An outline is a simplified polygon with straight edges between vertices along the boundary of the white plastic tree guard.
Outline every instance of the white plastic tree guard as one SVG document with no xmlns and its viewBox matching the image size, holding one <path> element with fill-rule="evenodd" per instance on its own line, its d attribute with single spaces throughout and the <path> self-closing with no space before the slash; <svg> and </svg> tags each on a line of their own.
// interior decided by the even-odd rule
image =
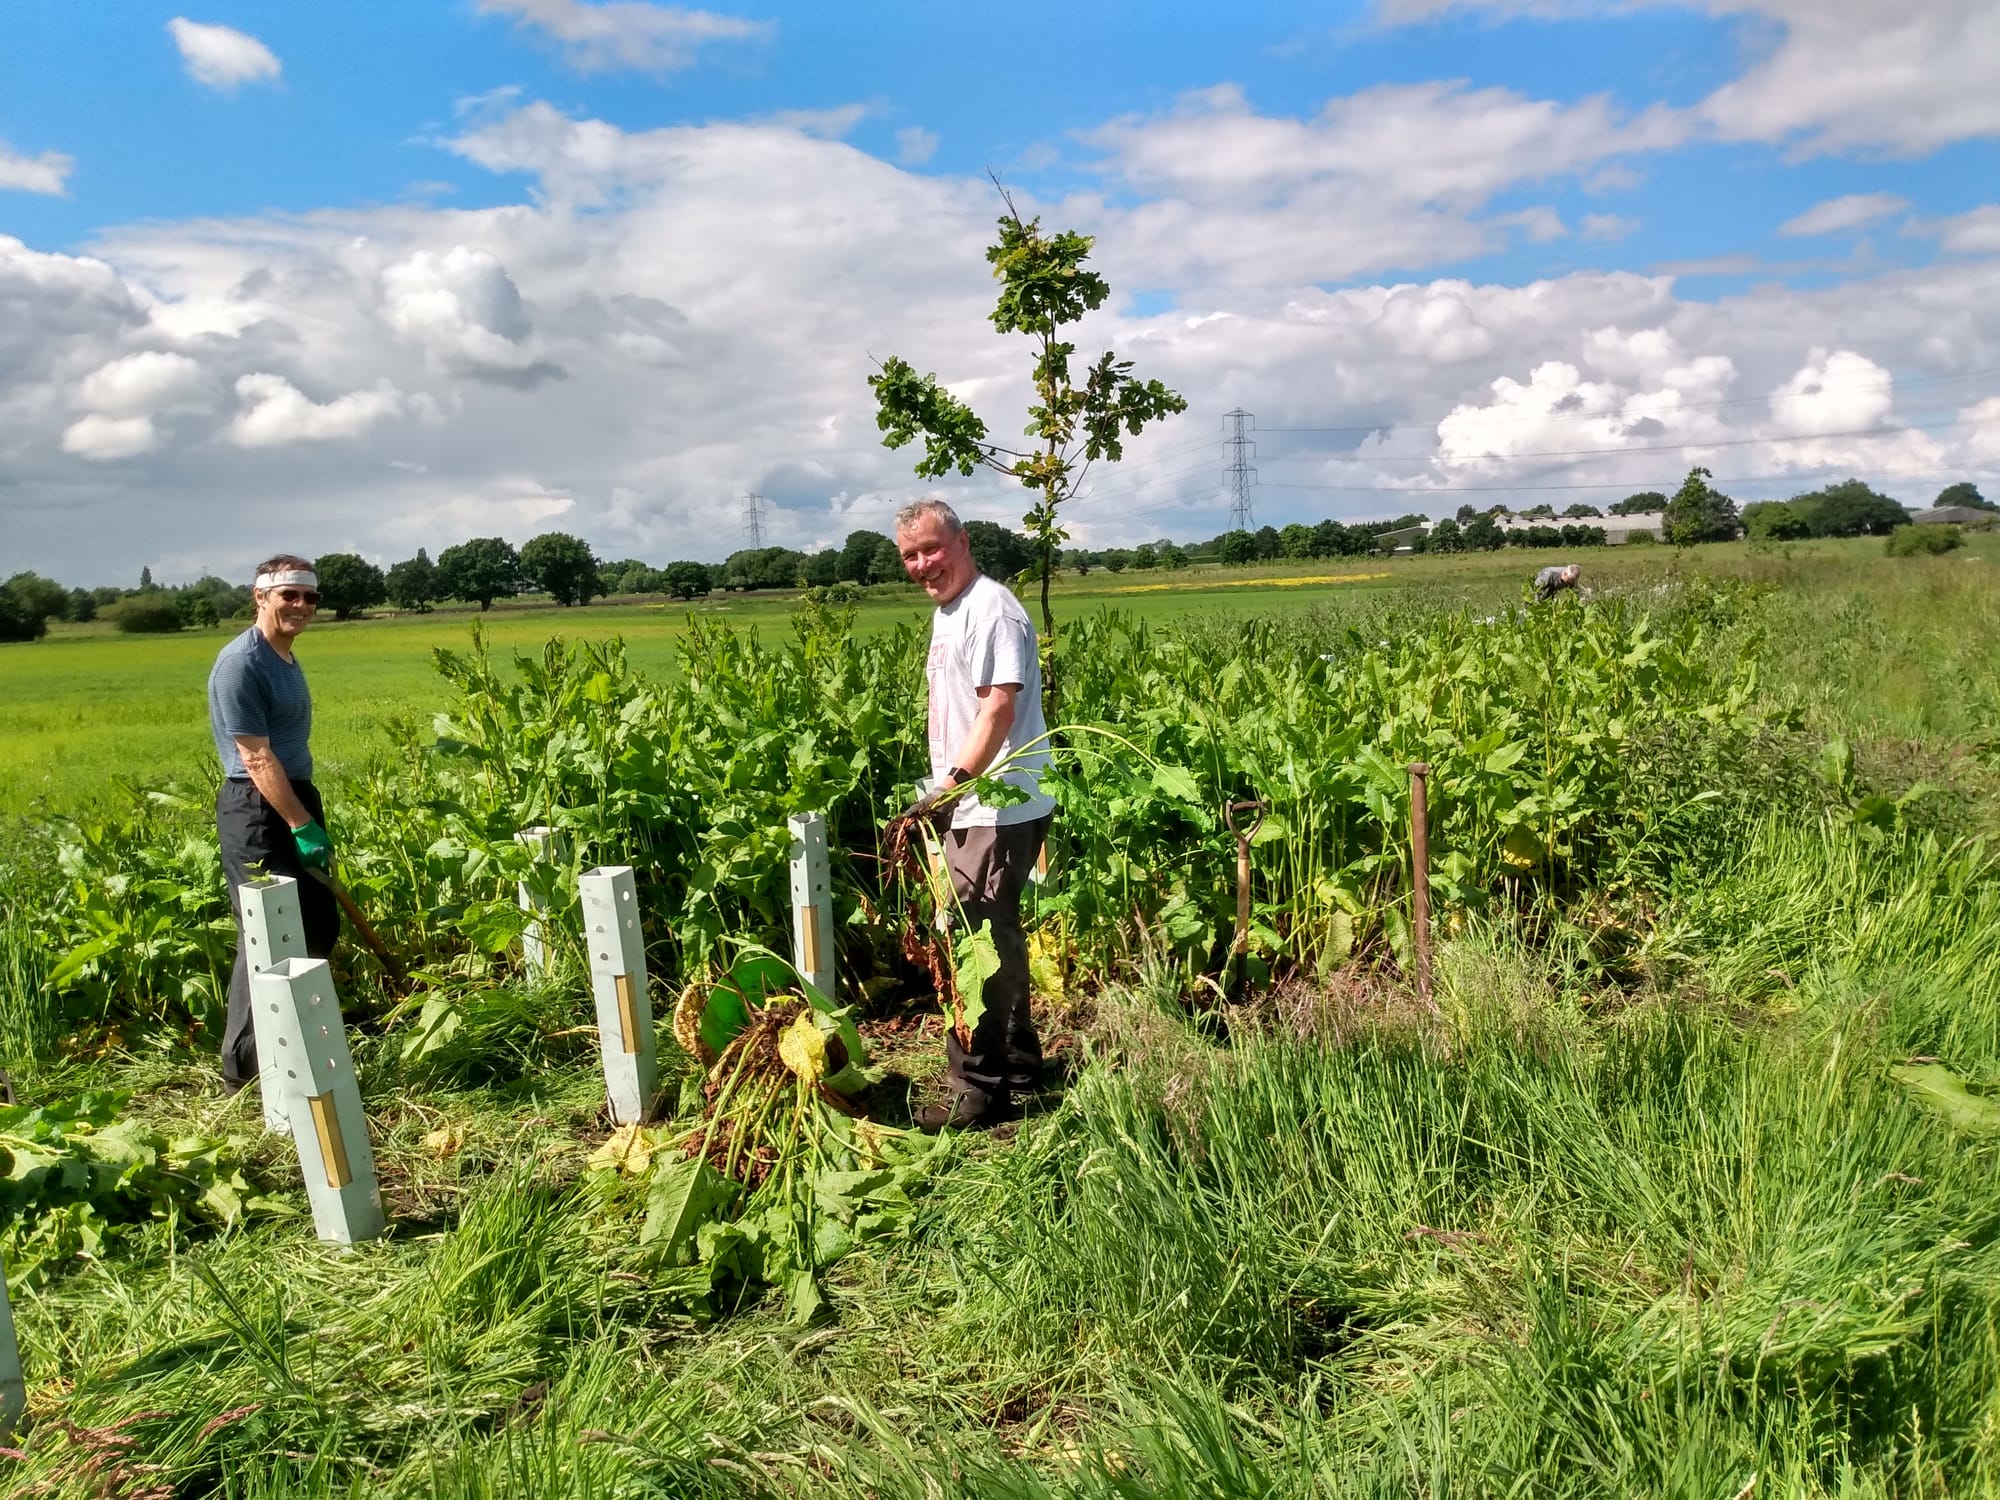
<svg viewBox="0 0 2000 1500">
<path fill-rule="evenodd" d="M 8 1436 L 25 1409 L 26 1394 L 17 1338 L 4 1278 L 4 1273 L 0 1273 L 0 1439 Z"/>
<path fill-rule="evenodd" d="M 836 963 L 829 860 L 824 818 L 818 812 L 787 818 L 790 837 L 790 878 L 794 933 L 794 964 L 802 979 L 830 999 L 835 995 Z"/>
<path fill-rule="evenodd" d="M 658 1082 L 646 961 L 632 866 L 607 866 L 583 873 L 578 881 L 611 1119 L 618 1125 L 637 1123 L 646 1116 Z"/>
<path fill-rule="evenodd" d="M 297 880 L 283 876 L 270 876 L 244 884 L 238 892 L 242 911 L 242 936 L 245 960 L 253 976 L 288 960 L 307 957 Z M 290 1128 L 276 1066 L 276 1033 L 270 1025 L 268 1008 L 252 1003 L 253 1036 L 259 1064 L 259 1092 L 265 1127 L 276 1132 Z"/>
<path fill-rule="evenodd" d="M 529 879 L 518 882 L 519 907 L 532 915 L 522 933 L 523 964 L 530 973 L 538 975 L 546 973 L 548 958 L 541 918 L 546 909 L 546 899 Z M 516 832 L 515 841 L 527 848 L 538 866 L 547 866 L 556 849 L 554 829 L 540 825 Z"/>
<path fill-rule="evenodd" d="M 251 978 L 253 1002 L 276 1032 L 277 1070 L 319 1239 L 349 1245 L 379 1236 L 385 1226 L 370 1138 L 330 968 L 325 960 L 292 958 Z"/>
</svg>

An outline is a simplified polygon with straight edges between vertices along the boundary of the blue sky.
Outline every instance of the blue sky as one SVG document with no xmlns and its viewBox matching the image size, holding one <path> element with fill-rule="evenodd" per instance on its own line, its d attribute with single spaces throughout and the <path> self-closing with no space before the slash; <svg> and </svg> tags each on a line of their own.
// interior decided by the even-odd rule
<svg viewBox="0 0 2000 1500">
<path fill-rule="evenodd" d="M 923 489 L 874 439 L 865 384 L 869 358 L 896 351 L 954 383 L 1003 431 L 1019 417 L 1023 358 L 986 328 L 982 239 L 996 208 L 989 169 L 1049 219 L 1090 232 L 1119 297 L 1084 333 L 1170 380 L 1192 405 L 1077 506 L 1077 534 L 1099 545 L 1220 530 L 1220 414 L 1240 404 L 1266 428 L 1315 428 L 1260 439 L 1259 521 L 1451 510 L 1468 497 L 1608 500 L 1704 461 L 1751 499 L 1857 473 L 1918 504 L 1959 476 L 2000 488 L 2000 11 L 1972 0 L 1717 0 L 1708 4 L 1402 0 L 1366 5 L 598 5 L 581 0 L 177 6 L 12 0 L 0 28 L 0 237 L 0 439 L 0 565 L 72 575 L 236 569 L 275 546 L 357 549 L 384 561 L 479 534 L 577 530 L 604 555 L 719 557 L 739 542 L 740 494 L 762 490 L 788 545 L 831 545 Z M 1020 502 L 987 483 L 948 488 L 972 513 L 1016 520 Z"/>
</svg>

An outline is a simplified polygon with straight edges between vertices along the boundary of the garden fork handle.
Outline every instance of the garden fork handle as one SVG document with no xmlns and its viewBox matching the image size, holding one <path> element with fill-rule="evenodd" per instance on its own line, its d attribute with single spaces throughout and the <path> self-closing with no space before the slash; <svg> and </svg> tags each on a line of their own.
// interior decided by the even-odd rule
<svg viewBox="0 0 2000 1500">
<path fill-rule="evenodd" d="M 307 874 L 329 890 L 354 926 L 366 945 L 381 963 L 393 981 L 400 984 L 406 981 L 407 975 L 402 965 L 390 951 L 345 886 L 330 873 L 308 864 L 303 866 Z"/>
<path fill-rule="evenodd" d="M 1237 959 L 1247 955 L 1250 919 L 1250 846 L 1252 838 L 1261 827 L 1268 804 L 1259 798 L 1226 804 L 1224 821 L 1237 841 L 1237 918 L 1232 953 Z M 1256 817 L 1247 830 L 1238 828 L 1235 817 L 1239 811 L 1255 811 Z"/>
</svg>

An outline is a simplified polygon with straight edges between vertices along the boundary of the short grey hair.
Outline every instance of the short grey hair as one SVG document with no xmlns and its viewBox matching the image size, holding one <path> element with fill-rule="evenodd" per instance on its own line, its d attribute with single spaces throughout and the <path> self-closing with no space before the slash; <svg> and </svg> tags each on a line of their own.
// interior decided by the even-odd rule
<svg viewBox="0 0 2000 1500">
<path fill-rule="evenodd" d="M 963 534 L 965 528 L 954 508 L 942 499 L 924 498 L 907 504 L 898 511 L 895 518 L 895 530 L 899 532 L 914 525 L 926 516 L 936 517 L 951 535 Z"/>
</svg>

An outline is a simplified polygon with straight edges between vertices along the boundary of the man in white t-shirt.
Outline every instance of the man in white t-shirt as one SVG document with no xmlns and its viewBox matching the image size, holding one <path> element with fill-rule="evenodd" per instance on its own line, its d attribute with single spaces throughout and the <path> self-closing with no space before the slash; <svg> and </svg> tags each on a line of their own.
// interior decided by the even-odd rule
<svg viewBox="0 0 2000 1500">
<path fill-rule="evenodd" d="M 1036 634 L 1022 605 L 1004 585 L 978 571 L 964 527 L 949 504 L 924 499 L 904 508 L 896 518 L 896 543 L 907 572 L 937 604 L 927 665 L 929 753 L 945 858 L 965 920 L 973 930 L 989 922 L 1000 965 L 984 986 L 984 1014 L 965 1045 L 946 1029 L 951 1101 L 919 1112 L 918 1123 L 928 1129 L 990 1124 L 1013 1114 L 1013 1089 L 1033 1086 L 1041 1066 L 1040 1046 L 1030 1013 L 1027 943 L 1020 916 L 1020 897 L 1050 824 L 1054 803 L 1039 785 L 1048 761 Z M 1021 790 L 1026 800 L 987 807 L 974 792 L 953 790 L 987 773 Z"/>
</svg>

